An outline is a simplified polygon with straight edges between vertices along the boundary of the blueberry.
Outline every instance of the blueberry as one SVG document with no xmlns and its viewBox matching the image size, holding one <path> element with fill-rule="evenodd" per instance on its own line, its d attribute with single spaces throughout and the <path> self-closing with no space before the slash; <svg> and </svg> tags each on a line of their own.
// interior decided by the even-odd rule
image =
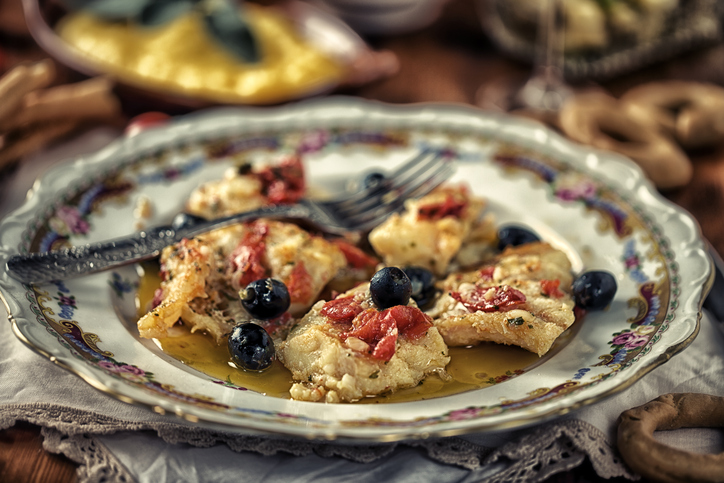
<svg viewBox="0 0 724 483">
<path fill-rule="evenodd" d="M 411 296 L 412 288 L 412 283 L 404 271 L 396 267 L 385 267 L 374 274 L 370 282 L 370 288 L 372 299 L 379 309 L 382 310 L 398 305 L 407 305 Z"/>
<path fill-rule="evenodd" d="M 242 323 L 233 328 L 228 340 L 228 346 L 231 357 L 234 363 L 246 370 L 259 371 L 266 369 L 271 365 L 275 357 L 275 351 L 274 344 L 271 338 L 261 326 L 253 323 Z"/>
<path fill-rule="evenodd" d="M 248 162 L 245 162 L 237 167 L 237 174 L 241 176 L 247 175 L 251 173 L 252 171 L 252 164 Z"/>
<path fill-rule="evenodd" d="M 239 295 L 243 306 L 252 317 L 262 320 L 267 320 L 275 318 L 283 314 L 290 307 L 290 296 L 287 288 L 283 282 L 269 278 L 264 278 L 252 282 L 239 292 Z"/>
<path fill-rule="evenodd" d="M 436 292 L 434 284 L 435 282 L 435 277 L 431 271 L 422 267 L 410 266 L 403 269 L 405 273 L 411 281 L 411 296 L 416 302 L 418 307 L 422 308 L 426 306 L 434 299 Z"/>
<path fill-rule="evenodd" d="M 617 284 L 615 278 L 611 273 L 603 271 L 589 271 L 580 275 L 572 284 L 572 289 L 575 301 L 578 306 L 587 310 L 602 310 L 610 304 L 614 297 L 617 290 Z"/>
<path fill-rule="evenodd" d="M 528 243 L 540 241 L 540 237 L 530 230 L 521 226 L 513 225 L 502 226 L 498 231 L 498 249 L 502 251 L 506 246 L 517 246 Z"/>
</svg>

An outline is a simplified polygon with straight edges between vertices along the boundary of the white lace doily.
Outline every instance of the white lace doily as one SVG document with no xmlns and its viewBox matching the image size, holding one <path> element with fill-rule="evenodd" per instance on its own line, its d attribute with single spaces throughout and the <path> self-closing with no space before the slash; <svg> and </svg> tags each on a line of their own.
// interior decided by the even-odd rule
<svg viewBox="0 0 724 483">
<path fill-rule="evenodd" d="M 368 463 L 392 455 L 401 447 L 407 446 L 422 449 L 427 457 L 442 464 L 456 466 L 478 472 L 482 469 L 488 469 L 489 474 L 486 480 L 491 482 L 542 481 L 554 474 L 575 468 L 588 458 L 599 475 L 605 478 L 618 477 L 637 479 L 620 460 L 602 432 L 588 423 L 578 420 L 564 420 L 541 426 L 517 440 L 493 449 L 457 437 L 389 444 L 365 445 L 341 445 L 326 443 L 239 435 L 165 422 L 138 422 L 124 421 L 77 409 L 41 403 L 4 406 L 0 415 L 0 429 L 6 429 L 19 420 L 42 426 L 45 449 L 53 453 L 61 453 L 80 465 L 78 472 L 79 481 L 89 483 L 114 481 L 123 482 L 135 481 L 134 475 L 95 437 L 127 431 L 153 431 L 165 442 L 172 445 L 185 444 L 201 448 L 222 444 L 237 452 L 252 452 L 267 456 L 285 453 L 299 457 L 315 455 L 327 458 L 336 457 L 359 463 Z"/>
</svg>

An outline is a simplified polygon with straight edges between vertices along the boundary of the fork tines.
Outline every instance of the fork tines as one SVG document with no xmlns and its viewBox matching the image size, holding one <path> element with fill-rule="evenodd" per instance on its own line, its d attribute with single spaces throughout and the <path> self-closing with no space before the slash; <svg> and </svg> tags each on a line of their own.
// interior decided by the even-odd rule
<svg viewBox="0 0 724 483">
<path fill-rule="evenodd" d="M 406 199 L 422 197 L 438 186 L 452 175 L 455 169 L 448 151 L 443 151 L 427 149 L 397 169 L 375 188 L 361 190 L 351 195 L 345 199 L 326 203 L 327 207 L 334 210 L 355 225 L 365 228 L 371 228 L 379 224 L 392 213 L 402 208 Z"/>
</svg>

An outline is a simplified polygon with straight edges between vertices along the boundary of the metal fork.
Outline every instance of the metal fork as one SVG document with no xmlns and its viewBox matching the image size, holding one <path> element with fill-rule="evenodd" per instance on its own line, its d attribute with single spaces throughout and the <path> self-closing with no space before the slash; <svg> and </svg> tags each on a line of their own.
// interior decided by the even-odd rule
<svg viewBox="0 0 724 483">
<path fill-rule="evenodd" d="M 377 186 L 327 201 L 302 200 L 293 205 L 275 205 L 211 220 L 184 213 L 177 215 L 171 225 L 153 228 L 130 236 L 100 243 L 74 247 L 51 252 L 12 256 L 6 264 L 9 276 L 26 284 L 61 280 L 94 273 L 154 258 L 167 246 L 212 230 L 237 223 L 263 218 L 300 220 L 323 232 L 339 235 L 353 231 L 367 231 L 379 224 L 388 216 L 402 208 L 405 200 L 424 196 L 452 175 L 454 168 L 449 152 L 430 149 L 426 149 L 391 173 Z"/>
</svg>

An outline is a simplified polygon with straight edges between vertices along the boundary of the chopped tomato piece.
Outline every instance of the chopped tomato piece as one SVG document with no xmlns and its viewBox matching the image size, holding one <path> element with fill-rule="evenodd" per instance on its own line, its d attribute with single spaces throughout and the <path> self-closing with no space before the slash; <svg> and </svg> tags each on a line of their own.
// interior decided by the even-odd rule
<svg viewBox="0 0 724 483">
<path fill-rule="evenodd" d="M 353 296 L 330 300 L 324 304 L 320 312 L 324 316 L 337 323 L 352 323 L 356 316 L 363 311 L 363 308 L 355 301 Z"/>
<path fill-rule="evenodd" d="M 375 267 L 379 261 L 374 257 L 369 255 L 359 248 L 346 241 L 338 239 L 334 240 L 334 244 L 338 246 L 346 258 L 347 264 L 353 268 L 359 268 L 357 269 Z"/>
<path fill-rule="evenodd" d="M 343 338 L 355 337 L 365 342 L 372 348 L 371 354 L 374 359 L 389 361 L 395 352 L 398 335 L 402 334 L 411 339 L 416 339 L 424 335 L 432 325 L 431 319 L 418 308 L 399 305 L 381 311 L 371 308 L 359 313 L 352 322 L 352 330 L 345 334 Z"/>
<path fill-rule="evenodd" d="M 424 313 L 419 308 L 399 305 L 387 309 L 391 314 L 395 320 L 400 333 L 411 339 L 416 339 L 424 335 L 429 329 L 433 325 L 431 317 Z"/>
<path fill-rule="evenodd" d="M 435 221 L 449 216 L 459 218 L 461 217 L 463 211 L 467 205 L 467 201 L 459 201 L 454 199 L 452 195 L 447 195 L 443 202 L 420 206 L 418 209 L 418 219 Z"/>
<path fill-rule="evenodd" d="M 454 299 L 459 301 L 470 311 L 494 312 L 499 311 L 509 310 L 525 303 L 526 299 L 525 295 L 521 292 L 507 285 L 502 285 L 495 287 L 476 287 L 473 291 L 464 293 L 452 292 L 450 294 Z"/>
<path fill-rule="evenodd" d="M 493 280 L 494 270 L 495 272 L 495 266 L 490 266 L 484 268 L 480 270 L 480 276 L 482 280 L 487 280 L 485 281 Z"/>
<path fill-rule="evenodd" d="M 398 329 L 394 318 L 387 310 L 383 311 L 379 311 L 373 308 L 370 308 L 358 314 L 352 322 L 353 328 L 350 332 L 346 334 L 345 339 L 349 337 L 355 337 L 367 343 L 372 349 L 371 354 L 373 358 L 381 360 L 388 360 L 394 355 L 398 333 Z"/>
<path fill-rule="evenodd" d="M 565 295 L 559 288 L 560 284 L 560 280 L 556 279 L 554 280 L 541 280 L 540 282 L 542 294 L 549 297 L 557 298 L 561 298 Z"/>
<path fill-rule="evenodd" d="M 290 295 L 291 303 L 299 302 L 300 303 L 306 304 L 313 295 L 312 290 L 312 283 L 313 281 L 308 271 L 307 271 L 303 261 L 299 261 L 295 265 L 286 282 L 287 287 Z"/>
<path fill-rule="evenodd" d="M 288 204 L 298 202 L 304 195 L 305 186 L 303 166 L 301 160 L 298 156 L 294 156 L 286 159 L 276 166 L 269 166 L 254 173 L 262 184 L 262 192 L 272 204 Z"/>
<path fill-rule="evenodd" d="M 370 344 L 377 342 L 390 333 L 394 327 L 396 330 L 396 322 L 393 316 L 387 311 L 379 311 L 373 308 L 370 308 L 363 311 L 355 317 L 352 323 L 352 331 L 348 332 L 348 336 L 356 337 Z"/>
<path fill-rule="evenodd" d="M 236 288 L 241 288 L 256 280 L 266 277 L 267 273 L 267 269 L 262 265 L 262 258 L 265 252 L 266 246 L 264 240 L 268 232 L 269 228 L 266 224 L 257 222 L 252 225 L 252 230 L 245 235 L 229 257 L 227 261 L 227 272 L 232 280 Z"/>
<path fill-rule="evenodd" d="M 371 354 L 373 358 L 385 361 L 389 361 L 396 351 L 396 347 L 398 328 L 393 328 L 375 344 Z"/>
</svg>

